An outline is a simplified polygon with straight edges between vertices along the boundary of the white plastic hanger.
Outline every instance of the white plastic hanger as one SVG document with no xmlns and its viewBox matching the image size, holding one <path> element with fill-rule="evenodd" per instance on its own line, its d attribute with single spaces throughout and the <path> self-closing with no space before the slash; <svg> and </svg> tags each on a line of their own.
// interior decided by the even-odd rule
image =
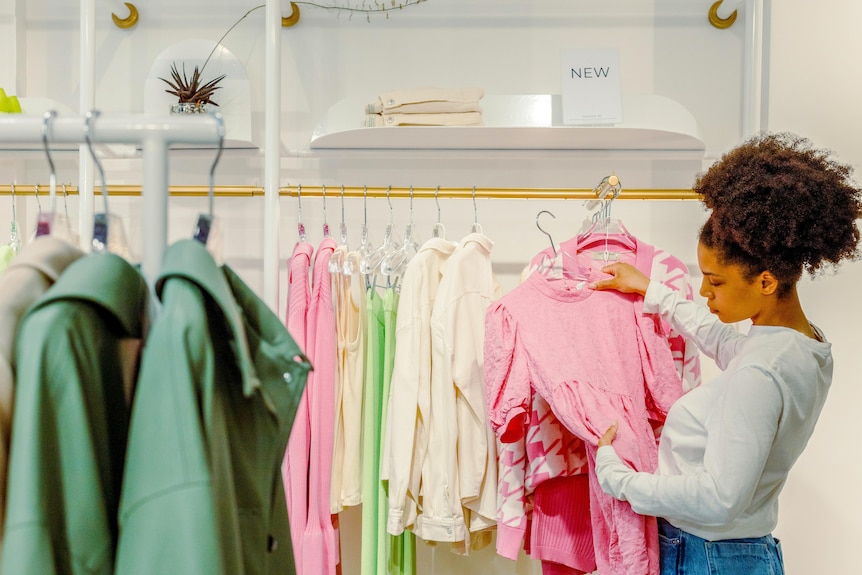
<svg viewBox="0 0 862 575">
<path fill-rule="evenodd" d="M 352 275 L 352 270 L 350 274 L 344 269 L 347 262 L 346 253 L 348 253 L 347 239 L 347 227 L 345 221 L 344 192 L 344 187 L 342 184 L 341 189 L 341 216 L 339 245 L 330 259 L 328 267 L 330 274 L 337 275 L 341 274 Z"/>
<path fill-rule="evenodd" d="M 618 177 L 612 174 L 601 181 L 594 189 L 598 199 L 586 201 L 588 209 L 592 209 L 598 204 L 600 209 L 594 213 L 591 222 L 585 225 L 585 229 L 577 235 L 577 252 L 589 252 L 593 259 L 607 262 L 619 260 L 619 250 L 612 251 L 608 248 L 613 244 L 625 251 L 635 251 L 637 246 L 636 240 L 619 220 L 611 219 L 611 205 L 621 192 L 622 188 Z"/>
<path fill-rule="evenodd" d="M 386 196 L 390 212 L 390 220 L 386 227 L 384 237 L 383 243 L 360 260 L 360 271 L 369 279 L 373 281 L 367 281 L 367 289 L 373 288 L 375 283 L 372 276 L 378 271 L 383 260 L 390 252 L 397 248 L 397 242 L 393 237 L 392 231 L 394 220 L 394 212 L 390 196 L 391 186 L 387 186 Z"/>
<path fill-rule="evenodd" d="M 418 251 L 420 246 L 418 242 L 413 236 L 413 187 L 411 184 L 410 189 L 410 201 L 409 222 L 405 231 L 405 236 L 399 248 L 387 254 L 381 262 L 380 268 L 382 273 L 387 276 L 393 278 L 392 283 L 397 285 L 398 279 L 403 273 L 409 261 Z"/>
<path fill-rule="evenodd" d="M 367 214 L 367 186 L 363 186 L 363 223 L 361 231 L 360 245 L 356 252 L 355 257 L 349 257 L 345 263 L 344 273 L 350 275 L 356 272 L 354 267 L 362 273 L 366 275 L 366 286 L 368 286 L 369 277 L 367 273 L 362 271 L 362 260 L 371 254 L 373 250 L 369 241 L 368 233 Z"/>
</svg>

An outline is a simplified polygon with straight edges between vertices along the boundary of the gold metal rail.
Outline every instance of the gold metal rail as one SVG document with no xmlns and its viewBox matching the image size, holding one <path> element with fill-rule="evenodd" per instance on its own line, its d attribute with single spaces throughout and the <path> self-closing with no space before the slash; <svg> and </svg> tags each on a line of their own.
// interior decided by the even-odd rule
<svg viewBox="0 0 862 575">
<path fill-rule="evenodd" d="M 595 199 L 593 188 L 528 188 L 442 187 L 438 188 L 428 187 L 412 187 L 413 198 L 447 198 L 508 199 Z M 624 188 L 618 199 L 663 200 L 680 200 L 699 199 L 698 195 L 689 189 L 642 189 Z M 377 198 L 389 196 L 393 198 L 408 198 L 411 194 L 411 187 L 382 187 L 344 186 L 344 197 L 368 197 Z M 280 190 L 280 196 L 321 197 L 325 189 L 321 186 L 303 186 L 284 186 Z M 325 190 L 327 197 L 341 197 L 341 186 L 327 186 Z"/>
<path fill-rule="evenodd" d="M 460 187 L 412 187 L 412 195 L 416 199 L 437 197 L 441 198 L 514 199 L 572 199 L 579 200 L 595 198 L 592 188 L 518 188 Z M 689 189 L 624 188 L 618 199 L 633 200 L 699 200 L 699 195 Z M 392 198 L 410 198 L 411 187 L 382 187 L 344 186 L 344 197 L 355 198 L 359 197 L 384 198 L 388 195 Z M 341 197 L 342 186 L 309 186 L 289 185 L 280 188 L 278 195 L 288 197 L 322 197 L 325 192 L 328 197 Z M 263 197 L 266 191 L 261 186 L 215 186 L 214 191 L 215 197 Z M 209 188 L 205 186 L 171 186 L 168 193 L 175 197 L 207 197 Z M 141 195 L 141 185 L 108 185 L 108 192 L 110 196 L 131 197 Z M 15 185 L 15 195 L 30 196 L 35 195 L 35 185 Z M 7 196 L 12 194 L 11 185 L 0 185 L 0 195 Z M 39 194 L 43 197 L 48 196 L 48 184 L 39 184 Z M 67 195 L 78 195 L 79 191 L 76 186 L 66 185 Z M 101 187 L 95 186 L 94 195 L 101 195 Z M 62 195 L 62 186 L 58 184 L 57 193 Z"/>
</svg>

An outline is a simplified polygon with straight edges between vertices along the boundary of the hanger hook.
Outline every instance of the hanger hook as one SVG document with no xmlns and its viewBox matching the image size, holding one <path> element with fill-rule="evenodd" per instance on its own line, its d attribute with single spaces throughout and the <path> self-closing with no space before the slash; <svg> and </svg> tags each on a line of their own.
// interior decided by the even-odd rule
<svg viewBox="0 0 862 575">
<path fill-rule="evenodd" d="M 297 196 L 298 200 L 297 221 L 298 222 L 297 227 L 299 239 L 300 242 L 305 242 L 307 237 L 305 227 L 302 221 L 301 184 L 297 184 Z"/>
<path fill-rule="evenodd" d="M 391 185 L 387 187 L 386 194 L 386 198 L 389 206 L 390 214 L 390 226 L 393 225 L 394 219 L 394 212 L 392 204 L 390 195 L 391 189 Z"/>
<path fill-rule="evenodd" d="M 37 202 L 38 212 L 41 216 L 42 210 L 41 203 L 39 193 L 39 186 L 38 184 L 34 184 L 34 194 Z"/>
<path fill-rule="evenodd" d="M 435 202 L 437 209 L 438 214 L 437 223 L 441 223 L 441 210 L 439 202 L 439 192 L 440 186 L 438 185 L 435 189 Z"/>
<path fill-rule="evenodd" d="M 474 224 L 478 224 L 478 211 L 476 201 L 476 188 L 474 185 L 472 188 L 472 199 L 474 210 Z"/>
<path fill-rule="evenodd" d="M 413 204 L 414 192 L 413 187 L 411 184 L 409 187 L 409 196 L 410 200 L 409 207 L 409 222 L 412 227 L 413 221 Z"/>
<path fill-rule="evenodd" d="M 536 226 L 541 232 L 547 236 L 549 240 L 555 257 L 557 256 L 557 252 L 552 236 L 549 232 L 542 228 L 539 222 L 539 219 L 542 214 L 548 214 L 555 219 L 556 217 L 553 213 L 548 210 L 542 210 L 537 213 L 535 221 Z"/>
<path fill-rule="evenodd" d="M 93 123 L 100 113 L 98 110 L 93 109 L 87 112 L 84 127 L 84 137 L 91 155 L 100 175 L 101 185 L 101 192 L 103 200 L 104 210 L 105 215 L 109 213 L 108 206 L 108 192 L 106 182 L 105 173 L 102 165 L 95 152 L 91 138 L 91 132 L 93 127 Z"/>
<path fill-rule="evenodd" d="M 341 186 L 341 193 L 340 197 L 341 203 L 341 223 L 344 224 L 345 220 L 344 196 L 345 192 L 345 188 L 343 184 Z"/>
<path fill-rule="evenodd" d="M 68 220 L 69 220 L 68 209 L 68 203 L 67 188 L 65 183 L 62 184 L 62 189 L 64 200 L 64 212 L 67 219 Z"/>
<path fill-rule="evenodd" d="M 15 184 L 11 183 L 10 187 L 11 191 L 12 205 L 12 215 L 13 223 L 17 222 L 16 207 Z"/>
<path fill-rule="evenodd" d="M 326 185 L 324 184 L 323 183 L 321 187 L 322 191 L 323 214 L 323 218 L 324 224 L 325 226 L 327 222 L 326 199 Z"/>
<path fill-rule="evenodd" d="M 298 210 L 298 220 L 301 225 L 302 219 L 302 210 L 301 197 L 302 199 L 301 192 L 301 184 L 298 184 L 297 188 Z"/>
<path fill-rule="evenodd" d="M 55 176 L 55 166 L 49 148 L 48 141 L 50 124 L 57 115 L 56 110 L 50 110 L 44 114 L 43 118 L 42 133 L 42 138 L 45 152 L 50 168 L 51 174 Z"/>
<path fill-rule="evenodd" d="M 340 198 L 341 206 L 341 213 L 340 236 L 340 240 L 342 245 L 347 245 L 347 227 L 345 221 L 345 203 L 344 205 L 345 188 L 343 184 L 341 186 L 341 194 Z"/>
<path fill-rule="evenodd" d="M 364 218 L 363 222 L 367 227 L 367 185 L 363 185 L 363 202 Z"/>
<path fill-rule="evenodd" d="M 323 229 L 324 237 L 330 237 L 330 229 L 328 223 L 327 213 L 326 198 L 326 185 L 322 183 L 323 212 Z"/>
<path fill-rule="evenodd" d="M 217 125 L 217 132 L 219 140 L 217 153 L 209 173 L 209 188 L 208 195 L 209 207 L 208 211 L 211 219 L 214 215 L 214 176 L 216 167 L 218 164 L 224 148 L 225 128 L 222 114 L 217 111 L 210 114 L 215 118 Z"/>
</svg>

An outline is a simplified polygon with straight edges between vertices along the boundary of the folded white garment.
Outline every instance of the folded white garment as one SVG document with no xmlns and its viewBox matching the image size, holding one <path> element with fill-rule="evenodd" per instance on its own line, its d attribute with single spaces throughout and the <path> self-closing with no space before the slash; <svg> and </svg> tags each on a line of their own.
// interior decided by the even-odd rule
<svg viewBox="0 0 862 575">
<path fill-rule="evenodd" d="M 456 88 L 440 88 L 426 87 L 404 90 L 390 91 L 382 94 L 373 102 L 366 106 L 366 113 L 408 113 L 459 112 L 479 111 L 464 109 L 446 109 L 449 107 L 440 107 L 436 109 L 416 109 L 414 105 L 421 104 L 444 103 L 455 105 L 459 104 L 477 106 L 479 101 L 484 95 L 484 89 L 476 87 Z"/>
<path fill-rule="evenodd" d="M 364 123 L 364 127 L 395 126 L 463 126 L 482 125 L 482 114 L 478 112 L 467 112 L 461 113 L 421 114 L 366 114 Z"/>
</svg>

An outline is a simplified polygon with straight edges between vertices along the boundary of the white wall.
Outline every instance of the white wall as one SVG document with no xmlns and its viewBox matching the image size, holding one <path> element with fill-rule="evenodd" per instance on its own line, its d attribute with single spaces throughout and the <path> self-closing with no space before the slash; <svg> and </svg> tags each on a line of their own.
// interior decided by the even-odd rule
<svg viewBox="0 0 862 575">
<path fill-rule="evenodd" d="M 694 114 L 702 127 L 709 162 L 741 139 L 743 32 L 741 22 L 722 32 L 704 23 L 710 0 L 623 0 L 610 5 L 582 0 L 430 0 L 420 5 L 370 22 L 304 6 L 301 24 L 282 33 L 283 184 L 330 185 L 327 215 L 334 230 L 340 218 L 338 185 L 400 186 L 589 187 L 613 169 L 626 187 L 687 187 L 703 164 L 670 156 L 552 152 L 308 152 L 311 131 L 330 105 L 346 97 L 371 98 L 385 90 L 424 85 L 481 85 L 490 94 L 546 94 L 559 92 L 558 62 L 560 49 L 602 45 L 620 48 L 625 91 L 661 94 L 678 100 Z M 854 354 L 855 324 L 862 314 L 853 290 L 862 276 L 862 265 L 854 264 L 827 278 L 803 285 L 805 309 L 835 343 L 835 386 L 814 439 L 792 475 L 784 495 L 778 535 L 784 540 L 788 573 L 822 572 L 837 575 L 856 573 L 852 553 L 862 502 L 853 489 L 861 476 L 854 442 L 862 433 L 859 422 L 861 355 Z M 844 0 L 821 0 L 815 7 L 801 0 L 784 0 L 771 8 L 769 128 L 798 131 L 857 165 L 862 159 L 862 146 L 854 137 L 860 124 L 854 96 L 860 87 L 860 43 L 853 32 L 862 9 Z M 105 111 L 144 112 L 146 75 L 153 60 L 166 48 L 188 38 L 217 39 L 237 17 L 257 4 L 255 0 L 176 3 L 151 0 L 139 3 L 141 23 L 131 31 L 117 30 L 110 22 L 110 10 L 122 11 L 119 2 L 97 3 L 96 106 Z M 16 55 L 26 70 L 25 95 L 51 98 L 72 109 L 78 108 L 78 6 L 59 0 L 27 0 L 25 17 L 26 43 Z M 587 214 L 577 201 L 479 200 L 477 212 L 486 233 L 497 241 L 492 260 L 505 288 L 515 286 L 517 270 L 548 241 L 533 226 L 536 212 L 549 208 L 558 218 L 545 221 L 557 241 L 571 237 Z M 704 213 L 696 201 L 617 201 L 613 211 L 635 235 L 677 253 L 696 273 L 694 243 Z M 225 222 L 225 257 L 255 289 L 262 287 L 262 199 L 218 199 L 216 209 Z M 246 67 L 251 83 L 254 132 L 261 135 L 264 84 L 263 9 L 238 26 L 223 43 Z M 497 573 L 525 575 L 541 572 L 536 563 L 523 557 L 516 563 L 496 557 L 491 548 L 466 559 L 420 545 L 420 575 Z M 262 185 L 263 163 L 257 151 L 227 151 L 216 173 L 216 184 Z M 46 164 L 41 154 L 0 152 L 0 184 L 47 182 Z M 178 152 L 171 156 L 171 183 L 205 185 L 213 152 Z M 140 183 L 140 161 L 132 150 L 106 150 L 105 170 L 111 183 Z M 169 239 L 188 236 L 204 199 L 171 199 Z M 342 518 L 344 575 L 358 574 L 359 512 L 351 509 Z M 450 237 L 458 238 L 469 230 L 474 207 L 466 200 L 441 200 L 442 217 Z M 281 254 L 286 257 L 296 239 L 296 199 L 284 198 L 281 203 Z M 111 209 L 123 215 L 134 247 L 144 242 L 136 216 L 139 199 L 114 198 Z M 383 198 L 366 203 L 372 241 L 379 241 L 390 214 Z M 323 210 L 320 198 L 303 199 L 303 215 L 311 241 L 319 241 Z M 433 200 L 415 201 L 413 217 L 420 236 L 427 239 L 437 214 Z M 365 209 L 362 200 L 348 198 L 344 206 L 352 243 L 356 242 Z M 77 155 L 55 153 L 61 181 L 77 183 Z M 37 206 L 32 199 L 19 199 L 18 219 L 31 228 Z M 394 217 L 399 235 L 409 216 L 408 201 L 393 200 Z M 9 219 L 9 200 L 0 196 L 0 222 Z M 0 9 L 0 32 L 13 21 Z M 76 222 L 77 199 L 67 205 Z M 286 280 L 282 271 L 280 299 L 284 301 Z M 25 2 L 16 0 L 19 18 Z"/>
<path fill-rule="evenodd" d="M 833 344 L 835 370 L 832 390 L 811 443 L 793 470 L 781 499 L 780 524 L 776 534 L 782 538 L 789 573 L 853 574 L 859 572 L 859 565 L 853 553 L 862 531 L 858 518 L 862 515 L 862 497 L 859 492 L 862 464 L 858 456 L 862 425 L 859 410 L 862 405 L 862 362 L 857 325 L 862 317 L 858 288 L 862 279 L 862 262 L 843 266 L 837 275 L 806 283 L 802 289 L 803 302 L 810 319 L 822 327 Z M 818 145 L 834 150 L 838 156 L 855 167 L 857 182 L 862 178 L 862 144 L 856 135 L 862 124 L 862 113 L 855 97 L 862 85 L 862 39 L 852 30 L 862 16 L 862 5 L 838 0 L 824 0 L 813 4 L 798 0 L 783 0 L 772 5 L 771 82 L 769 104 L 769 127 L 773 130 L 789 130 L 805 135 Z"/>
</svg>

